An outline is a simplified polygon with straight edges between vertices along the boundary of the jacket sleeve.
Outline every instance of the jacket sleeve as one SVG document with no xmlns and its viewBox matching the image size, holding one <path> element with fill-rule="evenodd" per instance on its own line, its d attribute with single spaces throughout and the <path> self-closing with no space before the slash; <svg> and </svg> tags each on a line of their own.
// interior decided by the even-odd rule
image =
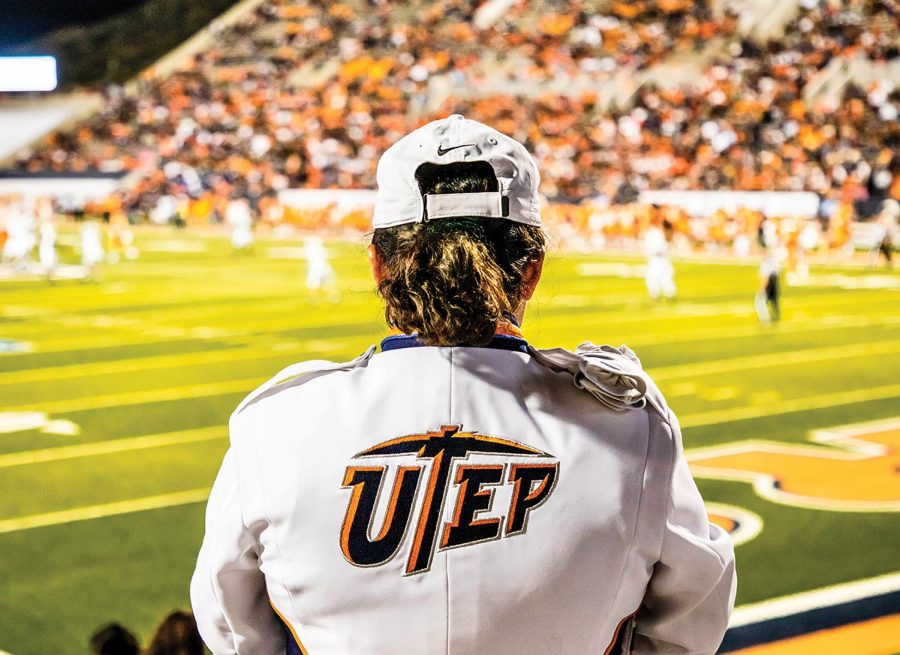
<svg viewBox="0 0 900 655">
<path fill-rule="evenodd" d="M 676 418 L 668 411 L 674 444 L 674 460 L 660 556 L 655 566 L 642 605 L 637 614 L 633 654 L 638 655 L 712 655 L 717 651 L 725 632 L 734 602 L 736 587 L 735 565 L 733 547 L 728 535 L 717 526 L 709 523 L 704 504 L 683 455 L 680 430 Z"/>
<path fill-rule="evenodd" d="M 269 604 L 264 577 L 258 566 L 258 532 L 263 526 L 245 526 L 241 515 L 235 450 L 231 448 L 226 454 L 208 501 L 205 525 L 206 531 L 190 586 L 191 602 L 201 636 L 214 655 L 250 654 L 257 655 L 284 654 L 286 642 L 283 629 Z"/>
</svg>

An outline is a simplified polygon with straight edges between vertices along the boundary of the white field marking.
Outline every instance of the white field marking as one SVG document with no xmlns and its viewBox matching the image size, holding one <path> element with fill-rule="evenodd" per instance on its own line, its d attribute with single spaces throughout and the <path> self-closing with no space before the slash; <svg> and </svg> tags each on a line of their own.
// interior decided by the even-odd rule
<svg viewBox="0 0 900 655">
<path fill-rule="evenodd" d="M 54 333 L 71 334 L 75 331 L 93 330 L 92 320 L 85 316 L 65 314 L 48 318 L 53 322 L 31 322 L 27 325 L 19 324 L 14 326 L 16 334 L 27 338 L 34 339 L 44 337 L 48 335 L 53 336 Z M 127 327 L 142 328 L 147 324 L 138 319 L 121 316 L 120 327 Z"/>
<path fill-rule="evenodd" d="M 25 353 L 33 351 L 33 344 L 29 342 L 16 339 L 0 339 L 0 355 L 14 353 Z"/>
<path fill-rule="evenodd" d="M 47 413 L 57 414 L 141 404 L 222 395 L 230 393 L 249 392 L 268 378 L 254 377 L 227 381 L 104 395 L 18 406 L 13 411 L 43 411 Z M 835 406 L 888 398 L 900 395 L 900 385 L 887 385 L 788 400 L 762 407 L 744 406 L 685 415 L 680 420 L 681 427 L 693 427 L 761 417 L 769 415 Z"/>
<path fill-rule="evenodd" d="M 178 356 L 160 355 L 113 362 L 73 365 L 27 370 L 16 373 L 5 374 L 4 378 L 11 376 L 21 376 L 18 381 L 75 377 L 85 374 L 83 367 L 108 367 L 121 370 L 143 370 L 152 359 L 178 359 L 178 365 L 184 364 L 186 358 L 195 357 L 191 355 Z M 51 408 L 50 411 L 63 412 L 84 409 L 112 407 L 118 404 L 130 404 L 131 399 L 136 403 L 175 399 L 182 396 L 174 395 L 168 390 L 151 390 L 100 397 L 93 408 L 90 401 L 66 400 L 31 406 L 40 409 Z M 736 366 L 735 359 L 742 359 L 746 368 L 758 368 L 759 357 L 777 357 L 780 364 L 790 353 L 775 353 L 751 358 L 732 358 L 728 360 L 719 360 L 687 366 L 681 365 L 656 370 L 655 378 L 662 379 L 678 374 L 694 372 L 705 366 L 716 367 L 726 367 L 721 370 L 742 370 Z M 682 420 L 683 426 L 703 425 L 720 420 L 740 420 L 740 418 L 751 418 L 768 413 L 754 411 L 754 407 L 740 407 L 703 414 L 689 415 Z M 261 381 L 258 377 L 215 385 L 211 384 L 197 385 L 180 388 L 179 393 L 195 392 L 201 395 L 212 395 L 250 389 Z M 877 346 L 864 344 L 856 346 L 850 346 L 839 348 L 844 354 L 848 348 L 861 347 L 872 348 Z M 785 401 L 788 405 L 781 412 L 798 411 L 791 408 L 790 403 L 807 401 L 802 399 L 798 401 Z M 337 349 L 337 343 L 319 340 L 314 342 L 320 346 L 331 343 Z M 222 360 L 221 354 L 216 355 L 210 354 L 210 361 Z M 56 376 L 54 371 L 68 370 L 71 372 Z M 802 357 L 811 356 L 811 353 L 804 355 L 805 351 L 794 351 Z M 892 387 L 875 388 L 878 393 Z M 849 402 L 857 402 L 852 391 Z M 696 332 L 690 335 L 691 340 L 698 338 Z M 829 400 L 835 397 L 835 393 L 826 396 Z M 143 362 L 138 367 L 130 362 Z M 716 332 L 717 336 L 722 336 L 722 330 Z M 751 333 L 758 333 L 755 327 Z M 665 340 L 672 342 L 671 337 Z M 242 358 L 235 354 L 236 359 Z"/>
<path fill-rule="evenodd" d="M 658 318 L 667 318 L 671 319 L 672 315 L 679 317 L 713 317 L 718 316 L 749 317 L 755 314 L 755 310 L 749 303 L 741 302 L 729 304 L 722 304 L 695 302 L 680 302 L 664 313 Z"/>
<path fill-rule="evenodd" d="M 140 322 L 140 329 L 124 335 L 104 336 L 102 340 L 102 346 L 132 346 L 147 345 L 167 341 L 173 338 L 195 338 L 199 339 L 238 338 L 259 334 L 260 330 L 274 330 L 282 328 L 299 328 L 310 329 L 319 328 L 325 331 L 331 328 L 366 325 L 364 321 L 352 321 L 301 326 L 295 318 L 289 318 L 276 321 L 244 320 L 241 324 L 251 325 L 250 329 L 233 329 L 221 326 L 199 326 L 187 327 L 155 325 Z M 70 336 L 36 341 L 30 350 L 45 353 L 65 352 L 96 347 L 98 343 L 98 333 L 94 332 L 85 336 L 74 338 Z"/>
<path fill-rule="evenodd" d="M 775 334 L 789 334 L 824 331 L 857 327 L 861 328 L 877 326 L 887 326 L 892 328 L 900 326 L 900 319 L 893 317 L 878 319 L 869 319 L 857 317 L 831 316 L 802 322 L 782 323 L 776 327 L 767 329 L 757 324 L 737 326 L 729 328 L 688 329 L 682 332 L 674 332 L 662 333 L 658 331 L 632 334 L 625 339 L 628 344 L 636 346 L 643 346 L 711 340 L 722 340 L 752 336 L 765 337 L 768 332 Z"/>
<path fill-rule="evenodd" d="M 350 342 L 346 340 L 341 340 L 312 339 L 299 342 L 306 348 L 314 352 L 334 352 L 344 350 L 350 347 Z"/>
<path fill-rule="evenodd" d="M 644 278 L 646 270 L 646 264 L 631 264 L 612 262 L 588 262 L 577 265 L 576 272 L 583 277 L 595 276 L 600 277 L 612 277 L 632 279 L 637 278 Z"/>
<path fill-rule="evenodd" d="M 13 307 L 12 311 L 0 311 L 0 315 L 7 315 L 20 318 L 37 317 L 42 320 L 52 321 L 52 324 L 43 323 L 38 325 L 28 326 L 32 329 L 46 329 L 61 325 L 77 327 L 89 325 L 92 317 L 96 315 L 80 313 L 86 311 L 101 311 L 104 315 L 115 316 L 119 306 L 106 304 L 75 304 L 71 306 L 50 311 L 31 314 L 19 314 L 22 310 L 27 308 Z M 219 316 L 251 299 L 247 297 L 217 297 L 212 299 L 206 298 L 202 304 L 186 302 L 175 310 L 179 319 L 187 317 L 194 319 Z M 296 308 L 298 300 L 296 296 L 279 295 L 254 297 L 255 311 L 276 314 L 289 307 Z M 139 311 L 130 312 L 121 318 L 124 324 L 141 326 L 147 324 L 154 317 L 170 318 L 174 308 L 154 305 Z M 73 310 L 77 313 L 67 313 Z"/>
<path fill-rule="evenodd" d="M 786 400 L 759 406 L 741 406 L 718 410 L 688 414 L 678 418 L 682 428 L 704 426 L 801 411 L 805 411 L 891 398 L 900 396 L 900 384 L 888 385 L 843 391 Z"/>
<path fill-rule="evenodd" d="M 900 573 L 855 583 L 835 586 L 746 606 L 737 609 L 732 617 L 731 625 L 736 626 L 837 603 L 900 589 Z M 208 496 L 209 488 L 197 489 L 130 500 L 89 506 L 4 520 L 0 522 L 0 534 L 30 529 L 143 511 L 203 502 Z"/>
<path fill-rule="evenodd" d="M 283 328 L 321 329 L 326 332 L 329 328 L 354 327 L 364 326 L 366 321 L 357 320 L 308 325 L 302 325 L 294 315 L 286 318 L 272 321 L 248 319 L 236 324 L 250 326 L 243 329 L 233 329 L 223 325 L 186 327 L 143 324 L 140 331 L 120 336 L 102 337 L 102 346 L 134 346 L 164 342 L 177 337 L 204 339 L 217 338 L 239 338 L 260 333 L 265 330 L 275 330 Z M 96 333 L 85 336 L 51 339 L 33 342 L 33 352 L 47 353 L 66 352 L 82 349 L 96 348 L 100 339 Z"/>
<path fill-rule="evenodd" d="M 134 285 L 126 282 L 115 282 L 111 283 L 105 283 L 100 291 L 105 295 L 120 295 L 129 293 L 134 289 Z"/>
<path fill-rule="evenodd" d="M 205 501 L 209 494 L 210 488 L 199 488 L 190 490 L 122 501 L 78 507 L 65 510 L 0 520 L 0 534 L 16 532 L 32 529 L 145 511 L 197 503 Z"/>
<path fill-rule="evenodd" d="M 271 259 L 292 260 L 299 260 L 301 261 L 306 259 L 304 247 L 276 246 L 278 247 L 270 247 L 265 251 L 265 256 Z"/>
<path fill-rule="evenodd" d="M 293 317 L 272 321 L 246 320 L 228 325 L 250 324 L 253 328 L 245 330 L 216 327 L 215 331 L 203 332 L 203 325 L 193 329 L 171 326 L 155 326 L 148 328 L 146 322 L 138 321 L 133 327 L 139 325 L 143 328 L 140 334 L 104 338 L 103 345 L 116 346 L 143 345 L 166 341 L 171 338 L 192 336 L 197 338 L 226 337 L 238 337 L 257 333 L 262 329 L 299 326 Z M 759 335 L 764 331 L 755 324 L 730 328 L 687 330 L 683 332 L 662 334 L 658 331 L 630 335 L 627 339 L 628 343 L 636 346 L 687 342 L 709 339 L 724 339 Z M 822 331 L 838 328 L 900 325 L 900 318 L 892 317 L 877 319 L 869 319 L 856 316 L 827 316 L 805 321 L 782 324 L 771 330 L 779 334 Z M 68 337 L 42 341 L 34 349 L 42 353 L 66 352 L 96 345 L 97 339 L 96 333 L 84 337 L 76 338 Z M 338 323 L 319 324 L 305 327 L 318 327 L 324 329 L 335 327 L 358 326 L 363 322 L 356 320 Z M 22 316 L 26 315 L 30 308 L 22 307 Z M 670 316 L 657 316 L 661 319 L 670 319 Z"/>
<path fill-rule="evenodd" d="M 733 532 L 728 533 L 734 546 L 742 545 L 754 539 L 762 532 L 764 524 L 762 519 L 759 515 L 744 508 L 728 504 L 706 502 L 705 505 L 708 513 L 719 515 L 734 521 L 737 527 Z"/>
<path fill-rule="evenodd" d="M 191 324 L 196 324 L 199 318 L 208 319 L 215 329 L 221 329 L 240 334 L 246 332 L 246 326 L 250 326 L 253 332 L 257 332 L 261 326 L 271 329 L 280 328 L 301 328 L 305 329 L 356 326 L 367 322 L 358 318 L 350 320 L 335 320 L 336 316 L 334 310 L 320 307 L 306 309 L 317 313 L 311 314 L 315 322 L 304 323 L 298 319 L 298 302 L 304 300 L 300 295 L 276 306 L 266 305 L 251 312 L 244 311 L 246 305 L 220 307 L 208 312 L 203 316 L 178 313 L 177 319 L 182 322 L 189 316 Z M 345 309 L 350 305 L 356 305 L 358 309 L 364 306 L 360 303 L 353 303 L 353 298 L 342 301 L 341 307 Z M 162 318 L 169 319 L 172 315 L 164 315 Z"/>
<path fill-rule="evenodd" d="M 47 424 L 48 418 L 46 413 L 39 411 L 9 411 L 7 412 L 0 412 L 0 434 L 11 433 L 39 429 Z"/>
<path fill-rule="evenodd" d="M 200 398 L 241 392 L 248 393 L 267 379 L 266 377 L 254 377 L 215 383 L 207 383 L 132 392 L 126 392 L 34 404 L 18 407 L 17 410 L 41 410 L 51 413 L 57 414 L 158 402 Z"/>
<path fill-rule="evenodd" d="M 535 300 L 535 306 L 540 312 L 553 317 L 553 310 L 559 307 L 589 307 L 594 309 L 631 307 L 633 312 L 642 314 L 641 320 L 671 320 L 673 315 L 685 317 L 726 315 L 731 316 L 750 316 L 755 314 L 751 302 L 735 302 L 727 299 L 717 302 L 704 302 L 703 298 L 699 298 L 694 301 L 681 301 L 674 305 L 659 305 L 648 307 L 648 299 L 643 295 L 634 293 L 604 294 L 560 294 L 548 290 L 544 295 Z M 796 307 L 815 306 L 824 304 L 839 307 L 846 304 L 853 305 L 866 301 L 870 303 L 871 299 L 850 298 L 844 293 L 820 294 L 807 298 L 792 299 L 791 304 L 792 309 Z M 604 325 L 635 322 L 620 312 L 618 318 L 604 317 Z M 831 296 L 836 296 L 842 299 L 835 303 Z"/>
<path fill-rule="evenodd" d="M 137 325 L 137 320 L 125 316 L 112 314 L 98 314 L 90 317 L 87 322 L 87 326 L 92 327 L 106 328 L 119 327 L 127 327 Z"/>
<path fill-rule="evenodd" d="M 44 433 L 65 436 L 73 436 L 81 433 L 78 425 L 71 421 L 63 419 L 51 420 L 46 413 L 38 411 L 13 411 L 11 412 L 0 412 L 0 434 L 5 434 L 33 430 L 39 430 Z"/>
<path fill-rule="evenodd" d="M 78 436 L 81 432 L 80 427 L 75 423 L 69 420 L 63 419 L 56 419 L 54 420 L 50 420 L 40 431 L 43 433 L 61 436 Z"/>
<path fill-rule="evenodd" d="M 892 430 L 900 427 L 900 418 L 881 421 L 874 421 L 812 431 L 809 440 L 832 448 L 763 440 L 747 440 L 714 446 L 691 449 L 684 454 L 688 463 L 711 458 L 739 455 L 758 452 L 850 462 L 885 456 L 890 453 L 888 447 L 855 437 L 881 430 Z M 691 465 L 692 474 L 700 478 L 751 483 L 755 494 L 772 502 L 793 507 L 844 512 L 900 512 L 900 500 L 874 501 L 859 501 L 816 498 L 780 490 L 775 476 L 762 473 L 700 465 Z"/>
<path fill-rule="evenodd" d="M 741 395 L 741 388 L 736 386 L 725 386 L 723 387 L 712 387 L 702 388 L 697 394 L 700 398 L 708 401 L 715 402 L 734 399 Z"/>
<path fill-rule="evenodd" d="M 280 350 L 276 343 L 263 348 L 273 353 L 269 355 L 262 353 L 258 347 L 251 348 L 243 347 L 204 351 L 188 354 L 154 355 L 80 364 L 72 364 L 23 370 L 14 372 L 4 373 L 0 385 L 16 384 L 77 378 L 93 375 L 102 375 L 174 367 L 194 366 L 257 359 L 261 359 L 267 356 L 276 357 L 274 353 Z M 348 348 L 350 344 L 345 340 L 326 341 L 319 339 L 291 342 L 298 350 L 304 348 L 316 352 L 332 352 Z"/>
<path fill-rule="evenodd" d="M 119 453 L 215 440 L 227 436 L 227 429 L 223 426 L 210 427 L 131 437 L 95 442 L 9 453 L 0 455 L 0 469 L 18 466 L 38 464 L 55 461 Z"/>
<path fill-rule="evenodd" d="M 773 404 L 781 399 L 781 393 L 777 390 L 767 390 L 765 391 L 750 393 L 750 404 L 756 406 L 767 404 Z"/>
<path fill-rule="evenodd" d="M 296 310 L 298 299 L 297 294 L 275 294 L 268 296 L 248 296 L 206 298 L 202 304 L 186 302 L 177 308 L 153 306 L 121 316 L 117 314 L 118 306 L 106 304 L 74 304 L 69 307 L 46 310 L 31 311 L 28 306 L 14 306 L 0 309 L 0 314 L 18 318 L 35 318 L 42 322 L 26 326 L 18 325 L 16 330 L 30 336 L 32 332 L 65 331 L 59 326 L 89 327 L 97 314 L 83 314 L 77 312 L 98 311 L 104 316 L 116 317 L 119 326 L 139 328 L 154 324 L 157 319 L 168 320 L 175 314 L 179 320 L 191 319 L 195 322 L 199 319 L 238 315 L 238 324 L 247 322 L 246 315 L 232 310 L 251 300 L 254 304 L 254 321 L 261 315 L 270 315 L 276 318 L 291 314 L 291 310 Z"/>
<path fill-rule="evenodd" d="M 853 582 L 839 584 L 737 607 L 732 614 L 729 624 L 732 628 L 756 623 L 772 619 L 785 617 L 812 610 L 836 605 L 894 592 L 900 590 L 900 573 L 892 573 Z"/>
<path fill-rule="evenodd" d="M 158 240 L 141 241 L 140 246 L 143 251 L 150 252 L 179 253 L 202 253 L 208 250 L 206 242 L 202 242 L 175 240 Z"/>
<path fill-rule="evenodd" d="M 640 321 L 651 320 L 671 320 L 673 316 L 681 318 L 726 316 L 735 317 L 744 317 L 756 315 L 752 303 L 752 298 L 746 302 L 704 302 L 701 297 L 694 301 L 680 301 L 666 308 L 664 312 L 650 315 L 642 308 L 637 311 L 642 315 Z M 859 304 L 872 305 L 873 298 L 862 298 L 844 299 L 837 302 L 830 298 L 817 296 L 807 299 L 793 298 L 789 303 L 785 301 L 785 310 L 796 311 L 802 311 L 808 308 L 820 306 L 850 308 Z M 612 318 L 608 319 L 604 318 L 604 324 L 629 323 L 635 322 L 635 319 L 627 318 L 616 319 Z M 791 321 L 790 313 L 783 321 Z"/>
<path fill-rule="evenodd" d="M 45 307 L 39 307 L 23 305 L 10 305 L 8 304 L 0 308 L 0 315 L 7 317 L 18 318 L 29 318 L 47 316 L 52 316 L 55 312 Z"/>
<path fill-rule="evenodd" d="M 154 327 L 147 327 L 139 331 L 141 335 L 154 338 L 159 338 L 162 340 L 167 340 L 175 338 L 190 338 L 191 336 L 186 328 L 175 327 L 171 326 L 158 326 Z M 42 349 L 41 352 L 47 352 Z"/>
<path fill-rule="evenodd" d="M 666 386 L 665 395 L 668 398 L 695 394 L 698 388 L 697 382 L 680 382 L 679 383 L 675 383 Z"/>
<path fill-rule="evenodd" d="M 298 350 L 301 346 L 301 342 L 297 341 L 284 340 L 276 342 L 271 345 L 271 349 L 276 352 Z"/>
<path fill-rule="evenodd" d="M 889 290 L 900 290 L 900 277 L 889 275 L 858 275 L 854 276 L 842 274 L 814 274 L 804 281 L 795 279 L 790 282 L 791 287 L 834 287 L 846 290 L 868 289 Z"/>
<path fill-rule="evenodd" d="M 589 295 L 565 294 L 553 295 L 552 301 L 547 304 L 551 304 L 555 307 L 591 307 L 596 306 L 596 298 Z"/>
<path fill-rule="evenodd" d="M 7 306 L 0 310 L 0 315 L 16 317 L 41 317 L 63 325 L 90 327 L 99 324 L 109 327 L 146 327 L 151 317 L 157 315 L 167 318 L 172 315 L 172 308 L 152 308 L 139 312 L 130 312 L 128 316 L 116 316 L 116 306 L 97 305 L 86 308 L 93 310 L 107 308 L 108 313 L 100 317 L 96 316 L 61 313 L 57 310 L 24 306 Z M 631 294 L 620 294 L 589 301 L 589 296 L 557 296 L 563 299 L 560 306 L 620 307 L 623 303 L 640 301 Z M 229 312 L 221 306 L 234 304 L 235 299 L 221 296 L 219 304 L 194 307 L 187 303 L 176 311 L 180 319 L 186 316 L 196 319 L 202 317 L 217 317 Z M 261 299 L 267 303 L 263 306 L 265 313 L 272 313 L 276 319 L 284 314 L 278 308 L 296 306 L 297 298 L 280 294 Z M 749 303 L 721 303 L 722 314 L 735 313 L 742 316 L 753 312 Z M 703 312 L 696 315 L 708 315 L 717 305 L 713 303 L 695 303 L 690 307 L 703 308 Z M 539 307 L 552 308 L 556 303 L 556 297 L 550 296 L 537 302 Z M 645 318 L 660 320 L 671 319 L 671 315 L 667 313 Z M 816 295 L 814 302 L 818 304 L 831 303 L 828 299 Z M 44 324 L 27 328 L 45 331 L 53 328 Z M 288 326 L 297 324 L 293 317 L 287 317 L 286 321 L 278 322 Z M 696 311 L 687 306 L 682 310 L 675 310 L 694 316 Z M 229 322 L 228 325 L 242 325 L 251 321 L 245 319 Z M 632 320 L 623 318 L 612 322 L 628 322 Z M 345 324 L 354 326 L 359 321 L 353 321 Z M 258 316 L 254 316 L 253 323 L 258 324 Z"/>
<path fill-rule="evenodd" d="M 0 266 L 0 282 L 8 281 L 17 282 L 33 282 L 47 283 L 47 270 L 44 266 L 33 262 L 27 265 L 25 271 L 20 271 L 10 266 Z M 87 277 L 87 268 L 79 265 L 74 265 L 64 264 L 56 266 L 53 270 L 53 280 L 66 279 L 70 280 L 77 279 L 83 279 Z"/>
<path fill-rule="evenodd" d="M 622 302 L 611 303 L 620 309 L 615 317 L 603 317 L 598 319 L 595 315 L 584 315 L 581 320 L 595 326 L 599 321 L 603 326 L 616 325 L 641 324 L 658 321 L 671 321 L 674 317 L 683 318 L 713 316 L 750 316 L 754 314 L 752 299 L 752 294 L 746 302 L 725 301 L 721 303 L 705 302 L 701 298 L 694 302 L 682 301 L 668 307 L 665 311 L 653 312 L 649 310 L 644 302 L 635 302 L 635 298 L 631 297 L 631 313 L 621 311 Z M 870 297 L 843 298 L 837 302 L 829 296 L 833 294 L 820 294 L 807 299 L 792 299 L 790 303 L 785 302 L 785 311 L 790 310 L 778 327 L 779 332 L 785 326 L 794 323 L 789 313 L 795 311 L 804 312 L 810 308 L 825 305 L 830 311 L 839 308 L 847 308 L 849 313 L 854 313 L 853 307 L 860 304 L 871 305 L 874 299 Z M 534 304 L 543 315 L 549 318 L 554 316 L 552 298 L 545 301 L 540 299 Z M 889 317 L 878 322 L 898 323 L 898 317 Z M 579 322 L 571 315 L 567 315 L 568 323 Z M 606 305 L 601 301 L 593 305 L 599 308 Z M 848 318 L 859 320 L 857 312 Z M 824 318 L 817 318 L 810 322 L 821 322 Z"/>
<path fill-rule="evenodd" d="M 862 343 L 849 345 L 820 347 L 792 351 L 776 352 L 686 364 L 648 369 L 655 380 L 690 377 L 779 366 L 784 366 L 838 359 L 891 354 L 900 352 L 900 340 L 875 343 Z"/>
</svg>

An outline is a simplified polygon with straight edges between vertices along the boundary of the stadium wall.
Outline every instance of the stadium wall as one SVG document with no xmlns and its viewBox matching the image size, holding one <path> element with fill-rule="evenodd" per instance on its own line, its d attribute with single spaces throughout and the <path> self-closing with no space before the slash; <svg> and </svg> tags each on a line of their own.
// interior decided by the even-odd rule
<svg viewBox="0 0 900 655">
<path fill-rule="evenodd" d="M 0 197 L 19 195 L 29 198 L 52 197 L 64 205 L 73 202 L 80 205 L 90 201 L 98 201 L 112 194 L 120 187 L 123 177 L 120 173 L 103 176 L 94 174 L 88 175 L 69 174 L 50 177 L 46 176 L 33 176 L 9 174 L 2 174 L 0 178 Z"/>
<path fill-rule="evenodd" d="M 675 206 L 683 208 L 692 216 L 705 217 L 720 209 L 732 213 L 741 208 L 759 211 L 766 215 L 785 215 L 814 217 L 818 214 L 820 199 L 817 194 L 810 192 L 727 191 L 686 191 L 659 190 L 640 192 L 639 199 L 640 203 Z"/>
<path fill-rule="evenodd" d="M 64 95 L 60 94 L 5 98 L 0 104 L 0 166 L 20 151 L 53 130 L 62 129 L 87 116 L 101 110 L 103 106 L 103 99 L 100 94 L 82 91 Z"/>
</svg>

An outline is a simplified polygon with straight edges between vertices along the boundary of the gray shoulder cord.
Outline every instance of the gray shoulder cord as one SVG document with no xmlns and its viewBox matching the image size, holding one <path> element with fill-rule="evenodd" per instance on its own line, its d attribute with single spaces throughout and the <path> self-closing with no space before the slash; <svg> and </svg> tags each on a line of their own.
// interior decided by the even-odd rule
<svg viewBox="0 0 900 655">
<path fill-rule="evenodd" d="M 575 386 L 588 392 L 603 405 L 614 411 L 623 411 L 642 408 L 648 404 L 664 418 L 667 414 L 666 405 L 655 386 L 643 370 L 637 356 L 627 346 L 615 347 L 584 342 L 573 351 L 560 348 L 542 350 L 529 346 L 527 351 L 538 363 L 556 372 L 567 372 L 572 375 Z"/>
</svg>

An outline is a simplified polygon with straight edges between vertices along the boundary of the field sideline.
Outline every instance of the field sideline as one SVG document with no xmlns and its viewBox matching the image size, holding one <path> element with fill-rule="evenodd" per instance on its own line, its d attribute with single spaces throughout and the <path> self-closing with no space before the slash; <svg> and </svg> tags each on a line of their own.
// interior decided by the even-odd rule
<svg viewBox="0 0 900 655">
<path fill-rule="evenodd" d="M 297 244 L 260 240 L 251 254 L 232 254 L 225 238 L 164 232 L 139 233 L 140 259 L 102 267 L 99 282 L 0 279 L 0 590 L 0 650 L 19 655 L 84 653 L 90 633 L 104 622 L 119 621 L 146 637 L 165 612 L 188 605 L 187 586 L 202 533 L 203 502 L 227 445 L 226 417 L 247 392 L 289 363 L 308 358 L 350 359 L 386 334 L 361 243 L 330 245 L 342 295 L 337 305 L 307 292 Z M 722 507 L 721 523 L 744 529 L 758 519 L 757 534 L 738 547 L 739 606 L 896 572 L 900 486 L 896 475 L 900 442 L 900 274 L 837 266 L 813 268 L 810 285 L 785 289 L 780 325 L 759 326 L 751 303 L 758 281 L 753 263 L 676 262 L 677 302 L 653 303 L 647 299 L 637 257 L 553 253 L 523 328 L 536 347 L 574 346 L 585 340 L 633 347 L 681 419 L 686 444 L 705 499 Z M 897 642 L 858 655 L 900 652 L 900 635 Z M 819 644 L 818 655 L 847 652 Z M 74 252 L 63 249 L 63 261 L 75 261 Z"/>
</svg>

